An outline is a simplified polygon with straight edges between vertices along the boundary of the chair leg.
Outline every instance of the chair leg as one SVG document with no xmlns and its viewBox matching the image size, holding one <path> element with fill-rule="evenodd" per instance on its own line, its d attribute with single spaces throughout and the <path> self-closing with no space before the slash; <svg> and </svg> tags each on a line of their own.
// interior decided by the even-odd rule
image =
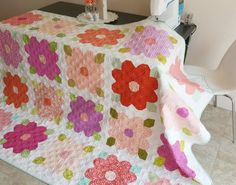
<svg viewBox="0 0 236 185">
<path fill-rule="evenodd" d="M 226 97 L 230 99 L 232 103 L 232 127 L 233 139 L 233 143 L 235 143 L 235 141 L 236 137 L 235 139 L 236 130 L 235 115 L 235 101 L 234 100 L 231 96 L 227 95 L 223 95 Z"/>
<path fill-rule="evenodd" d="M 217 107 L 217 95 L 215 95 L 214 98 L 214 107 Z"/>
</svg>

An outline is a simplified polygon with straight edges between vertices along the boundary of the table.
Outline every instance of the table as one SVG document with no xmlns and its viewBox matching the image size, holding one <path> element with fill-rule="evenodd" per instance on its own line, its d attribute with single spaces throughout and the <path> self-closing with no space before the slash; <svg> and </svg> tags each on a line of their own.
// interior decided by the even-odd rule
<svg viewBox="0 0 236 185">
<path fill-rule="evenodd" d="M 40 10 L 53 13 L 70 16 L 72 17 L 76 17 L 81 13 L 84 11 L 84 6 L 82 5 L 72 3 L 64 2 L 58 2 L 39 9 Z M 186 58 L 187 53 L 191 39 L 192 35 L 193 35 L 197 28 L 198 27 L 194 24 L 188 25 L 181 23 L 175 30 L 177 33 L 181 35 L 184 39 L 186 44 L 186 48 L 185 57 Z M 122 12 L 116 11 L 112 11 L 118 14 L 119 18 L 119 19 L 111 23 L 111 24 L 118 25 L 130 23 L 140 21 L 147 18 L 147 16 L 138 15 Z"/>
</svg>

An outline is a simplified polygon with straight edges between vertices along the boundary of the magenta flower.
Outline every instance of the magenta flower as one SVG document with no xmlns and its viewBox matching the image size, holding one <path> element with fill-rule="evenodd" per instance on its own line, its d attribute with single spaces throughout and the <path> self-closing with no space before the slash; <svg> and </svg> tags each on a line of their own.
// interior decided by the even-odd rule
<svg viewBox="0 0 236 185">
<path fill-rule="evenodd" d="M 1 132 L 3 128 L 11 123 L 11 119 L 12 113 L 10 112 L 6 112 L 2 109 L 0 109 L 0 130 Z"/>
<path fill-rule="evenodd" d="M 164 134 L 161 134 L 161 139 L 164 145 L 160 146 L 157 150 L 157 152 L 159 155 L 159 156 L 164 158 L 165 160 L 165 168 L 170 171 L 179 170 L 181 175 L 188 178 L 194 178 L 196 175 L 194 171 L 190 169 L 187 165 L 188 162 L 184 152 L 181 151 L 179 141 L 177 141 L 174 145 L 170 145 L 166 138 L 165 138 Z"/>
<path fill-rule="evenodd" d="M 44 132 L 47 130 L 46 127 L 40 126 L 36 126 L 38 125 L 34 122 L 31 122 L 26 125 L 19 124 L 14 127 L 14 131 L 13 132 L 9 132 L 4 135 L 4 139 L 7 141 L 3 144 L 4 149 L 13 148 L 13 153 L 20 153 L 25 150 L 29 150 L 30 151 L 34 150 L 38 147 L 38 143 L 46 140 L 47 139 L 47 135 Z"/>
<path fill-rule="evenodd" d="M 76 101 L 71 102 L 70 105 L 70 106 L 72 110 L 73 111 L 68 114 L 68 120 L 70 121 L 74 124 L 74 128 L 75 132 L 79 132 L 78 133 L 83 131 L 86 136 L 88 137 L 92 136 L 94 132 L 99 132 L 101 131 L 101 127 L 99 122 L 103 119 L 103 115 L 95 110 L 95 103 L 90 100 L 86 101 L 85 101 L 83 97 L 79 96 L 78 96 Z"/>
<path fill-rule="evenodd" d="M 155 27 L 151 26 L 147 26 L 140 30 L 136 31 L 132 36 L 130 41 L 128 41 L 125 45 L 125 47 L 130 49 L 130 53 L 134 55 L 138 55 L 142 53 L 147 57 L 152 58 L 156 58 L 159 56 L 163 56 L 167 57 L 171 54 L 169 50 L 174 48 L 170 38 L 167 32 L 163 30 L 157 30 Z"/>
<path fill-rule="evenodd" d="M 34 68 L 39 76 L 43 76 L 46 75 L 50 80 L 54 80 L 55 77 L 59 75 L 61 71 L 60 70 L 57 64 L 58 59 L 58 55 L 53 51 L 50 48 L 49 43 L 47 40 L 43 40 L 39 42 L 36 38 L 37 37 L 31 37 L 28 44 L 25 45 L 25 50 L 29 55 L 28 59 L 28 63 Z"/>
<path fill-rule="evenodd" d="M 8 66 L 12 66 L 15 68 L 17 68 L 19 64 L 22 60 L 23 59 L 19 52 L 20 48 L 18 43 L 12 38 L 11 33 L 7 30 L 3 32 L 0 29 L 0 56 Z"/>
</svg>

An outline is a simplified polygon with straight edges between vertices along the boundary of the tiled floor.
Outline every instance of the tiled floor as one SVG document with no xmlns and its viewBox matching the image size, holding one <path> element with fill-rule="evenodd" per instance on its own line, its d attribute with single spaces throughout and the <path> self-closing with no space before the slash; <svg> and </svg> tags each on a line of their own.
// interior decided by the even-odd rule
<svg viewBox="0 0 236 185">
<path fill-rule="evenodd" d="M 231 116 L 230 112 L 219 108 L 215 108 L 209 105 L 202 116 L 202 121 L 210 132 L 212 136 L 211 141 L 207 145 L 201 146 L 194 146 L 193 149 L 197 157 L 203 166 L 211 176 L 213 180 L 215 185 L 236 185 L 236 143 L 234 146 L 231 141 L 232 136 L 231 121 Z M 0 184 L 3 185 L 45 185 L 45 184 L 30 176 L 10 166 L 5 163 L 0 161 Z"/>
</svg>

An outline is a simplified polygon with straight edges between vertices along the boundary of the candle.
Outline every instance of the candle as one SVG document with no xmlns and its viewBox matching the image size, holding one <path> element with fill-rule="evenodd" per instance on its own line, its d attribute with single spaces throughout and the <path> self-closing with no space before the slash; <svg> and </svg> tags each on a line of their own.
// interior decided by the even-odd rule
<svg viewBox="0 0 236 185">
<path fill-rule="evenodd" d="M 107 19 L 108 19 L 107 4 L 107 0 L 97 0 L 97 6 L 99 14 L 100 19 L 106 20 Z"/>
</svg>

